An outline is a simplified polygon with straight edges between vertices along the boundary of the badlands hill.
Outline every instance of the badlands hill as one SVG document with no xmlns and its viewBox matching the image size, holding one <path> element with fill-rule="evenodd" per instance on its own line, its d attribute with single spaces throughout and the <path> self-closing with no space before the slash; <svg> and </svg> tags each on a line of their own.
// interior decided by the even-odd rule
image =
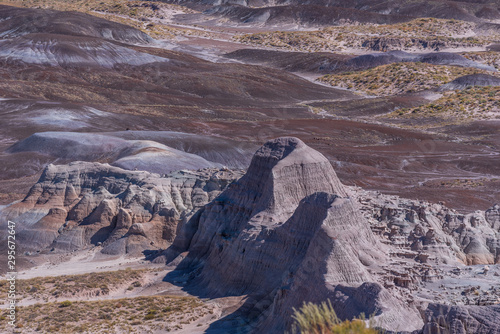
<svg viewBox="0 0 500 334">
<path fill-rule="evenodd" d="M 342 185 L 328 159 L 296 138 L 282 137 L 268 142 L 256 152 L 247 171 L 211 168 L 194 171 L 184 170 L 162 175 L 141 171 L 129 171 L 105 164 L 86 162 L 75 162 L 68 165 L 49 165 L 24 199 L 1 209 L 2 222 L 8 219 L 18 221 L 18 248 L 24 252 L 24 269 L 61 256 L 69 259 L 83 252 L 95 252 L 96 260 L 104 261 L 107 257 L 124 259 L 141 255 L 159 264 L 167 262 L 169 268 L 163 282 L 180 288 L 187 294 L 203 298 L 244 298 L 240 304 L 211 319 L 207 333 L 279 333 L 291 328 L 293 310 L 305 301 L 320 302 L 329 298 L 341 320 L 368 314 L 373 315 L 377 326 L 392 331 L 424 330 L 428 333 L 436 333 L 436 328 L 474 328 L 492 334 L 499 328 L 494 320 L 500 311 L 495 304 L 500 295 L 500 289 L 494 283 L 500 272 L 496 266 L 486 269 L 485 265 L 499 264 L 500 258 L 500 209 L 497 205 L 485 211 L 463 214 L 442 205 L 381 194 Z"/>
<path fill-rule="evenodd" d="M 19 8 L 2 5 L 0 5 L 0 11 L 2 19 L 0 22 L 1 39 L 8 39 L 33 34 L 51 34 L 75 36 L 83 36 L 99 38 L 128 43 L 140 43 L 147 44 L 153 41 L 151 37 L 144 33 L 127 25 L 113 22 L 92 16 L 76 12 L 62 12 L 54 10 L 46 10 Z"/>
<path fill-rule="evenodd" d="M 237 311 L 213 324 L 208 332 L 281 332 L 290 327 L 293 307 L 297 308 L 305 301 L 320 302 L 330 298 L 337 313 L 343 320 L 364 314 L 374 314 L 379 327 L 393 331 L 415 330 L 433 325 L 433 317 L 422 318 L 419 311 L 425 309 L 430 297 L 423 287 L 428 282 L 438 281 L 445 275 L 442 268 L 461 263 L 478 264 L 499 263 L 498 207 L 493 208 L 484 215 L 459 216 L 441 207 L 412 207 L 400 199 L 394 207 L 386 201 L 379 215 L 366 207 L 379 205 L 379 200 L 363 198 L 362 192 L 343 187 L 328 160 L 296 138 L 285 137 L 268 142 L 257 151 L 247 172 L 242 178 L 231 184 L 213 201 L 206 205 L 183 226 L 171 246 L 160 259 L 164 258 L 177 269 L 166 276 L 167 280 L 181 285 L 190 293 L 205 297 L 217 297 L 247 295 L 247 300 Z M 450 314 L 449 321 L 457 328 L 475 324 L 482 315 L 457 320 L 457 316 Z M 477 328 L 497 330 L 497 325 L 492 321 Z M 498 308 L 485 307 L 483 312 L 498 312 Z"/>
<path fill-rule="evenodd" d="M 326 98 L 336 94 L 340 97 L 349 97 L 349 93 L 338 92 L 324 87 L 319 88 L 309 82 L 286 73 L 266 70 L 239 64 L 219 64 L 207 61 L 185 54 L 172 51 L 146 48 L 153 42 L 149 36 L 134 28 L 102 19 L 86 14 L 66 12 L 56 20 L 57 11 L 0 6 L 0 59 L 3 75 L 9 78 L 0 88 L 1 95 L 14 97 L 64 100 L 68 102 L 84 102 L 88 101 L 137 104 L 166 103 L 173 105 L 230 105 L 244 101 L 248 104 L 306 98 Z M 33 66 L 29 82 L 25 81 L 27 75 L 23 70 L 25 66 Z M 14 92 L 20 85 L 29 86 Z M 37 24 L 23 24 L 23 22 L 37 22 Z M 140 43 L 142 47 L 134 45 Z"/>
<path fill-rule="evenodd" d="M 241 49 L 224 55 L 225 57 L 255 64 L 261 64 L 266 66 L 280 68 L 292 72 L 315 73 L 336 73 L 356 71 L 360 71 L 385 65 L 408 62 L 411 63 L 423 63 L 435 65 L 446 65 L 459 67 L 474 68 L 494 72 L 496 68 L 473 61 L 455 53 L 447 52 L 417 54 L 413 54 L 401 51 L 392 51 L 381 53 L 375 53 L 356 56 L 351 55 L 322 52 L 290 52 L 271 50 L 249 49 Z"/>
<path fill-rule="evenodd" d="M 328 25 L 351 23 L 372 23 L 383 24 L 407 21 L 416 17 L 430 17 L 481 22 L 496 22 L 500 17 L 500 9 L 494 1 L 475 0 L 471 1 L 437 0 L 398 1 L 394 0 L 388 1 L 358 0 L 359 1 L 336 0 L 306 1 L 302 0 L 282 1 L 252 0 L 245 1 L 237 0 L 217 1 L 211 0 L 169 0 L 170 3 L 177 3 L 199 8 L 209 8 L 208 13 L 215 13 L 235 21 L 245 23 L 287 24 L 318 25 Z M 211 10 L 210 6 L 215 6 Z"/>
<path fill-rule="evenodd" d="M 293 310 L 306 301 L 317 303 L 329 299 L 341 319 L 373 314 L 375 326 L 392 332 L 437 333 L 497 333 L 499 312 L 500 212 L 498 201 L 500 178 L 498 52 L 500 39 L 498 4 L 491 1 L 378 1 L 372 0 L 250 1 L 4 0 L 0 12 L 0 220 L 1 254 L 6 255 L 5 228 L 8 220 L 16 221 L 19 279 L 18 332 L 219 333 L 282 333 L 291 328 Z M 0 280 L 0 295 L 5 295 L 9 284 Z M 0 259 L 0 269 L 5 273 L 7 261 Z M 0 332 L 7 332 L 6 322 L 0 322 Z"/>
<path fill-rule="evenodd" d="M 300 52 L 283 52 L 279 46 L 264 51 L 259 43 L 261 37 L 270 36 L 279 38 L 283 32 L 274 33 L 276 27 L 225 27 L 226 23 L 206 14 L 175 5 L 157 2 L 101 1 L 73 1 L 48 0 L 43 2 L 10 0 L 2 2 L 24 7 L 40 7 L 52 9 L 1 7 L 0 74 L 4 79 L 0 83 L 0 124 L 4 130 L 0 135 L 0 163 L 3 167 L 0 179 L 0 203 L 5 204 L 21 199 L 48 163 L 68 164 L 73 158 L 114 164 L 118 157 L 112 147 L 100 156 L 76 158 L 77 152 L 50 152 L 27 146 L 15 152 L 8 149 L 33 135 L 61 131 L 74 142 L 81 132 L 118 136 L 126 140 L 153 141 L 125 153 L 126 163 L 115 164 L 128 169 L 139 168 L 164 173 L 158 165 L 148 167 L 138 162 L 137 157 L 165 156 L 165 146 L 201 156 L 206 160 L 230 167 L 247 167 L 255 148 L 269 138 L 292 135 L 300 137 L 333 161 L 339 161 L 335 169 L 345 182 L 410 197 L 436 201 L 442 200 L 452 207 L 469 210 L 486 209 L 496 202 L 498 173 L 495 168 L 497 125 L 481 119 L 496 117 L 495 101 L 489 101 L 491 91 L 480 92 L 479 102 L 485 100 L 493 111 L 476 118 L 464 113 L 457 122 L 439 113 L 410 112 L 423 105 L 430 105 L 437 96 L 422 91 L 412 95 L 365 98 L 353 89 L 339 89 L 312 81 L 317 74 L 340 74 L 377 67 L 383 64 L 425 62 L 418 71 L 425 76 L 435 63 L 454 76 L 440 75 L 434 86 L 440 86 L 462 75 L 492 70 L 496 63 L 495 52 L 436 52 L 429 49 L 380 53 L 367 48 L 359 54 Z M 299 40 L 306 49 L 321 49 L 323 44 L 337 48 L 337 43 L 359 43 L 359 32 L 369 28 L 377 36 L 391 35 L 386 45 L 398 47 L 402 40 L 393 37 L 417 38 L 417 42 L 457 33 L 475 48 L 490 40 L 473 29 L 480 23 L 431 19 L 419 19 L 387 25 L 353 25 L 329 27 L 326 36 L 317 31 L 304 31 L 299 27 L 285 35 Z M 451 183 L 450 177 L 471 180 L 480 179 L 477 187 L 440 188 L 440 182 Z M 395 92 L 400 92 L 414 78 L 399 75 Z M 24 25 L 17 17 L 25 18 L 49 17 L 34 25 Z M 167 32 L 159 42 L 143 38 L 146 32 L 158 36 L 155 31 Z M 151 132 L 185 133 L 181 141 Z M 418 154 L 429 140 L 433 143 L 433 154 Z M 238 41 L 257 35 L 255 44 L 243 45 Z M 335 42 L 335 37 L 341 33 L 348 39 Z M 64 138 L 50 140 L 54 148 Z M 76 10 L 86 12 L 58 12 L 54 9 Z M 142 132 L 138 138 L 126 132 Z M 425 84 L 411 89 L 430 88 Z M 19 23 L 18 32 L 10 30 Z"/>
</svg>

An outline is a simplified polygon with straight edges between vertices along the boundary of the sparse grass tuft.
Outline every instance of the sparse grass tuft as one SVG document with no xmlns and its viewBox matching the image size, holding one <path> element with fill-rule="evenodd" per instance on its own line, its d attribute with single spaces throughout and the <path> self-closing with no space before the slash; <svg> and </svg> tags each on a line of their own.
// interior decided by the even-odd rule
<svg viewBox="0 0 500 334">
<path fill-rule="evenodd" d="M 294 313 L 293 317 L 295 320 L 293 332 L 304 334 L 375 334 L 379 333 L 375 329 L 367 328 L 364 319 L 356 319 L 343 321 L 339 320 L 332 306 L 330 301 L 324 302 L 319 305 L 311 303 L 306 303 L 298 310 L 294 309 Z"/>
<path fill-rule="evenodd" d="M 471 60 L 491 66 L 497 69 L 498 70 L 500 70 L 500 53 L 498 52 L 491 51 L 488 51 L 484 52 L 465 52 L 461 55 Z"/>
<path fill-rule="evenodd" d="M 115 300 L 83 301 L 38 304 L 22 307 L 18 307 L 16 324 L 27 333 L 35 332 L 48 333 L 52 332 L 63 333 L 127 333 L 168 332 L 175 328 L 181 328 L 185 325 L 190 324 L 204 317 L 210 317 L 212 308 L 198 299 L 191 297 L 152 296 L 148 297 L 127 298 Z M 9 327 L 7 321 L 1 321 L 0 326 L 0 333 L 8 332 Z M 3 310 L 0 315 L 6 317 L 7 311 Z"/>
<path fill-rule="evenodd" d="M 70 301 L 66 301 L 68 300 L 61 302 L 60 305 L 61 309 L 63 307 L 68 307 L 72 305 L 72 302 Z"/>
<path fill-rule="evenodd" d="M 111 290 L 130 284 L 134 287 L 139 287 L 143 285 L 140 282 L 147 270 L 117 270 L 119 271 L 101 272 L 78 275 L 66 275 L 55 277 L 40 277 L 29 279 L 19 279 L 17 282 L 17 292 L 20 299 L 28 297 L 35 299 L 50 298 L 56 299 L 72 297 L 76 295 L 108 295 Z M 0 281 L 0 297 L 6 297 L 8 289 L 8 284 L 4 281 Z"/>
</svg>

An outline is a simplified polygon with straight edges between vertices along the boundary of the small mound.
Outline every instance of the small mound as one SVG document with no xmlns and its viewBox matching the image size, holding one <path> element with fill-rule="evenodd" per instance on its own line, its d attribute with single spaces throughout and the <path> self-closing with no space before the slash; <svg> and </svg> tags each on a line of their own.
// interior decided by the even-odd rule
<svg viewBox="0 0 500 334">
<path fill-rule="evenodd" d="M 209 161 L 221 164 L 230 168 L 248 168 L 252 157 L 258 147 L 254 143 L 243 142 L 203 135 L 169 131 L 123 131 L 117 132 L 105 133 L 108 135 L 128 140 L 150 140 L 184 152 L 193 154 L 201 157 Z"/>
<path fill-rule="evenodd" d="M 118 41 L 133 44 L 147 44 L 152 43 L 153 39 L 141 31 L 126 25 L 105 20 L 91 15 L 75 12 L 60 11 L 39 9 L 10 7 L 11 6 L 0 5 L 0 38 L 11 38 L 25 35 L 33 33 L 56 34 L 65 35 L 95 37 Z"/>
<path fill-rule="evenodd" d="M 444 85 L 439 88 L 439 91 L 458 90 L 462 90 L 468 87 L 478 86 L 482 87 L 489 86 L 500 86 L 500 78 L 491 75 L 485 74 L 470 74 L 472 75 L 467 75 L 460 77 L 456 79 L 451 82 Z"/>
<path fill-rule="evenodd" d="M 139 65 L 168 61 L 168 59 L 137 51 L 100 38 L 81 36 L 71 36 L 55 34 L 49 34 L 36 33 L 5 40 L 0 40 L 0 57 L 9 60 L 19 60 L 26 63 L 65 67 L 71 65 L 113 68 L 116 64 Z"/>
<path fill-rule="evenodd" d="M 105 135 L 89 133 L 54 132 L 46 132 L 44 133 L 37 133 L 15 144 L 8 149 L 8 153 L 34 152 L 65 161 L 77 160 L 88 161 L 104 161 L 128 170 L 142 170 L 162 174 L 184 169 L 198 169 L 212 167 L 221 167 L 219 163 L 211 162 L 197 155 L 185 152 L 148 140 L 126 140 L 121 138 Z"/>
<path fill-rule="evenodd" d="M 306 52 L 287 52 L 271 50 L 251 49 L 241 49 L 225 54 L 224 56 L 231 59 L 235 59 L 252 64 L 262 64 L 266 66 L 274 67 L 286 70 L 292 72 L 299 72 L 322 73 L 326 74 L 344 68 L 346 62 L 354 56 L 325 52 L 310 53 Z"/>
<path fill-rule="evenodd" d="M 363 71 L 341 74 L 326 75 L 317 80 L 327 83 L 333 86 L 365 92 L 371 95 L 379 95 L 384 96 L 410 93 L 432 89 L 435 89 L 461 76 L 487 72 L 481 69 L 453 66 L 437 65 L 422 63 L 402 62 L 377 67 Z"/>
</svg>

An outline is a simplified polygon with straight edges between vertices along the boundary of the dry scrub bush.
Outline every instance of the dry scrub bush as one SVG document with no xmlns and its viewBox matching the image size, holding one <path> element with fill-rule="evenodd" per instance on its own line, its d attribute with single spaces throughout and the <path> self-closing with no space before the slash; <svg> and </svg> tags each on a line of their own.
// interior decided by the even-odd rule
<svg viewBox="0 0 500 334">
<path fill-rule="evenodd" d="M 293 317 L 295 321 L 293 326 L 292 333 L 311 334 L 378 334 L 379 332 L 372 328 L 367 328 L 363 318 L 343 321 L 339 320 L 332 306 L 330 300 L 319 305 L 311 303 L 306 303 L 298 310 L 294 309 L 294 313 Z"/>
</svg>

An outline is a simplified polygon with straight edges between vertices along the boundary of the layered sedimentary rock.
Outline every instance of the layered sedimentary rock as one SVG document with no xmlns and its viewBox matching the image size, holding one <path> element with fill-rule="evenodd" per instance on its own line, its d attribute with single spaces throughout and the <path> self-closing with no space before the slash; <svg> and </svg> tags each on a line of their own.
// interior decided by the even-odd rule
<svg viewBox="0 0 500 334">
<path fill-rule="evenodd" d="M 141 65 L 159 62 L 166 62 L 168 59 L 139 52 L 126 47 L 101 38 L 82 36 L 71 36 L 47 34 L 31 34 L 9 39 L 0 40 L 0 58 L 4 58 L 10 61 L 20 61 L 31 64 L 57 66 L 65 67 L 76 66 L 101 67 L 110 69 L 119 64 L 134 65 Z"/>
<path fill-rule="evenodd" d="M 200 211 L 185 225 L 166 255 L 178 269 L 166 278 L 179 282 L 187 281 L 189 286 L 211 296 L 250 295 L 240 314 L 214 325 L 234 330 L 234 321 L 239 321 L 238 331 L 282 332 L 290 326 L 292 307 L 299 307 L 304 300 L 317 301 L 331 299 L 338 314 L 344 319 L 365 314 L 374 314 L 379 322 L 386 328 L 395 330 L 420 328 L 422 323 L 416 311 L 411 309 L 388 293 L 372 275 L 387 260 L 384 246 L 378 242 L 353 199 L 338 179 L 329 161 L 322 155 L 295 138 L 280 138 L 267 143 L 257 151 L 246 174 Z"/>
<path fill-rule="evenodd" d="M 66 252 L 85 248 L 89 246 L 102 245 L 102 252 L 110 254 L 139 254 L 146 249 L 153 250 L 167 247 L 176 235 L 177 225 L 188 219 L 198 209 L 213 199 L 234 179 L 241 174 L 225 170 L 207 169 L 196 172 L 183 171 L 172 173 L 165 177 L 142 171 L 128 171 L 105 164 L 81 162 L 77 162 L 67 165 L 49 165 L 23 201 L 12 205 L 2 211 L 2 224 L 8 219 L 18 222 L 18 237 L 19 245 L 23 250 L 36 251 L 53 250 Z"/>
<path fill-rule="evenodd" d="M 310 52 L 297 52 L 254 49 L 240 49 L 223 55 L 226 57 L 250 63 L 261 64 L 271 67 L 279 68 L 294 72 L 322 73 L 327 74 L 349 71 L 357 71 L 395 63 L 408 62 L 419 62 L 437 65 L 447 65 L 477 68 L 492 71 L 496 71 L 494 67 L 470 60 L 458 54 L 447 52 L 421 53 L 417 54 L 400 51 L 390 51 L 382 53 L 365 54 L 357 56 L 336 53 L 320 52 L 308 53 Z"/>
</svg>

